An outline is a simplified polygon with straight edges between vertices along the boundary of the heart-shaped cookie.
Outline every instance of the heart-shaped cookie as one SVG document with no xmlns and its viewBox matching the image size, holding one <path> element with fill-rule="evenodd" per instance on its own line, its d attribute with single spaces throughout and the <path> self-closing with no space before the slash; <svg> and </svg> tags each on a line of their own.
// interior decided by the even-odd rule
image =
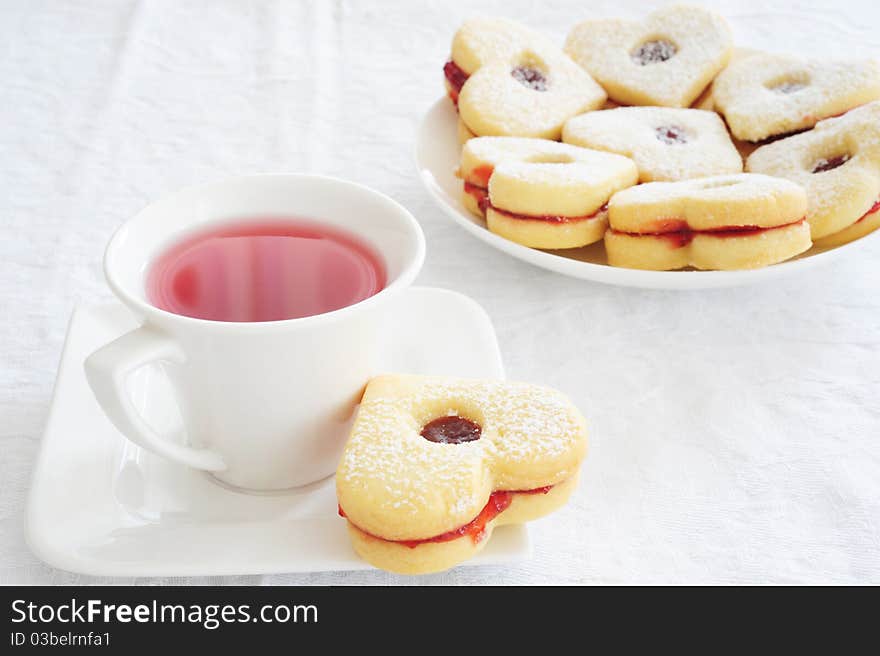
<svg viewBox="0 0 880 656">
<path fill-rule="evenodd" d="M 675 182 L 655 182 L 642 184 L 615 194 L 609 205 L 609 229 L 604 236 L 609 265 L 631 268 L 657 270 L 679 269 L 690 266 L 700 269 L 728 270 L 758 268 L 788 259 L 811 247 L 810 230 L 805 218 L 807 199 L 803 188 L 790 181 L 765 175 L 743 173 Z"/>
<path fill-rule="evenodd" d="M 466 80 L 483 65 L 495 61 L 506 61 L 515 58 L 519 52 L 530 49 L 541 51 L 554 50 L 555 46 L 546 36 L 517 22 L 502 18 L 475 17 L 465 21 L 456 32 L 452 40 L 450 58 L 444 67 L 444 73 L 447 92 L 452 100 L 457 104 L 460 91 Z"/>
<path fill-rule="evenodd" d="M 614 192 L 637 183 L 638 174 L 635 164 L 629 159 L 620 155 L 539 139 L 508 137 L 480 137 L 469 140 L 463 147 L 459 173 L 464 180 L 464 204 L 471 211 L 486 218 L 488 228 L 493 232 L 518 243 L 535 248 L 558 249 L 580 247 L 601 239 L 607 226 L 606 204 Z"/>
<path fill-rule="evenodd" d="M 838 115 L 855 107 L 880 98 L 880 65 L 874 60 L 848 61 L 814 61 L 761 53 L 732 62 L 717 78 L 713 84 L 712 93 L 716 110 L 723 114 L 734 136 L 744 141 L 757 142 L 812 128 L 819 120 Z"/>
<path fill-rule="evenodd" d="M 458 107 L 462 121 L 477 136 L 520 136 L 559 139 L 564 122 L 573 116 L 602 106 L 606 99 L 606 93 L 586 72 L 560 51 L 555 49 L 524 49 L 507 59 L 486 63 L 466 80 L 458 97 Z"/>
<path fill-rule="evenodd" d="M 719 116 L 715 112 L 693 109 L 650 107 L 622 107 L 601 111 L 590 112 L 570 119 L 563 128 L 563 141 L 582 147 L 608 151 L 629 157 L 636 163 L 641 181 L 671 181 L 742 172 L 742 160 Z"/>
<path fill-rule="evenodd" d="M 558 139 L 565 120 L 579 113 L 600 107 L 606 99 L 605 91 L 546 37 L 516 22 L 504 19 L 476 18 L 465 21 L 453 38 L 450 59 L 444 67 L 446 90 L 460 112 L 458 132 L 461 143 L 475 135 L 525 136 Z"/>
<path fill-rule="evenodd" d="M 699 7 L 679 5 L 655 11 L 642 21 L 614 19 L 595 19 L 580 23 L 569 33 L 564 50 L 603 86 L 613 100 L 626 105 L 655 105 L 673 107 L 687 107 L 697 98 L 728 61 L 732 48 L 732 36 L 725 20 L 720 16 Z"/>
<path fill-rule="evenodd" d="M 865 235 L 880 226 L 880 120 L 880 102 L 873 102 L 835 118 L 820 121 L 813 130 L 786 138 L 758 148 L 747 160 L 747 170 L 788 179 L 805 187 L 808 199 L 807 219 L 811 228 L 813 240 L 820 246 L 839 245 Z"/>
<path fill-rule="evenodd" d="M 497 524 L 528 521 L 562 506 L 575 486 L 579 469 L 586 452 L 585 419 L 563 395 L 547 388 L 519 383 L 386 374 L 370 381 L 336 475 L 340 513 L 347 518 L 354 549 L 372 565 L 392 571 L 411 574 L 439 571 L 454 566 L 481 550 Z"/>
</svg>

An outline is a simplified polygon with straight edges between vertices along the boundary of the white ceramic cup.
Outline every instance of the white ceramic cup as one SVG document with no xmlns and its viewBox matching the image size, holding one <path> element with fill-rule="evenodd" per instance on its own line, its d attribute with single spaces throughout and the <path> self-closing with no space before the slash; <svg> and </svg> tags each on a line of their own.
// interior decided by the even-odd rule
<svg viewBox="0 0 880 656">
<path fill-rule="evenodd" d="M 291 174 L 249 176 L 182 190 L 147 207 L 118 230 L 105 250 L 104 271 L 113 293 L 144 322 L 140 327 L 93 352 L 84 362 L 88 381 L 100 405 L 116 427 L 135 444 L 178 463 L 209 472 L 225 484 L 252 491 L 282 490 L 318 481 L 334 472 L 355 406 L 368 379 L 377 372 L 379 328 L 393 298 L 414 280 L 424 260 L 424 236 L 414 217 L 394 200 L 361 185 L 325 177 Z M 269 216 L 309 219 L 348 230 L 373 246 L 384 257 L 387 279 L 385 288 L 370 298 L 338 310 L 310 317 L 268 322 L 239 323 L 204 320 L 174 314 L 153 306 L 146 297 L 145 278 L 151 263 L 165 249 L 190 233 L 221 221 L 259 219 Z M 137 411 L 124 384 L 130 372 L 153 363 L 161 363 L 169 377 L 184 423 L 188 444 L 176 443 L 157 433 Z"/>
</svg>

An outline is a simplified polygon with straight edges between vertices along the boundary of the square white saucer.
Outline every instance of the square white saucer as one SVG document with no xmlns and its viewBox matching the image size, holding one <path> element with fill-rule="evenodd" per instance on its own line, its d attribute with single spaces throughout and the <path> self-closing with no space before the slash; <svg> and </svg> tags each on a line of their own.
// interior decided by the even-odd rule
<svg viewBox="0 0 880 656">
<path fill-rule="evenodd" d="M 78 308 L 71 320 L 56 383 L 51 410 L 31 484 L 26 517 L 26 536 L 31 549 L 48 564 L 70 571 L 102 576 L 182 576 L 256 574 L 369 569 L 353 552 L 343 519 L 338 517 L 333 477 L 293 492 L 263 495 L 246 494 L 226 489 L 202 473 L 172 463 L 143 450 L 122 437 L 104 416 L 85 380 L 83 361 L 93 350 L 136 326 L 136 320 L 121 304 Z M 386 323 L 383 370 L 392 372 L 501 378 L 503 368 L 494 330 L 484 310 L 470 298 L 448 290 L 413 287 L 402 294 Z M 130 388 L 139 410 L 158 428 L 170 430 L 180 423 L 160 370 L 146 367 L 131 376 Z M 490 542 L 468 565 L 518 561 L 532 554 L 526 526 L 503 526 L 495 530 Z"/>
</svg>

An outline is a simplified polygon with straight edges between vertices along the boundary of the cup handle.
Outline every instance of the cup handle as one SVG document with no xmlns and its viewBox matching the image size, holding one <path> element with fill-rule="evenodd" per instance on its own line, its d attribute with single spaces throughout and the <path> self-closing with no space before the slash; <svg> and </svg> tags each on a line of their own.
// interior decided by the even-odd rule
<svg viewBox="0 0 880 656">
<path fill-rule="evenodd" d="M 147 424 L 135 407 L 125 388 L 126 379 L 132 372 L 152 362 L 167 361 L 182 363 L 185 359 L 183 352 L 173 340 L 156 329 L 143 325 L 107 344 L 87 357 L 84 364 L 87 380 L 96 398 L 107 416 L 118 430 L 131 441 L 145 449 L 171 460 L 199 470 L 220 471 L 227 468 L 220 454 L 210 450 L 194 448 L 176 444 L 162 437 Z"/>
</svg>

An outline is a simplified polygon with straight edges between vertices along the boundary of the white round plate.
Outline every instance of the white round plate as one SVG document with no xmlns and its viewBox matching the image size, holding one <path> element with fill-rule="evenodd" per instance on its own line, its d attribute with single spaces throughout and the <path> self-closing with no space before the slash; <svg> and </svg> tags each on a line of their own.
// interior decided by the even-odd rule
<svg viewBox="0 0 880 656">
<path fill-rule="evenodd" d="M 519 259 L 552 271 L 577 278 L 610 284 L 653 289 L 692 289 L 725 287 L 759 282 L 805 270 L 831 261 L 845 250 L 851 252 L 864 238 L 843 246 L 825 250 L 814 248 L 792 260 L 760 269 L 739 271 L 648 271 L 608 266 L 602 242 L 578 249 L 547 251 L 529 248 L 510 241 L 490 232 L 484 221 L 469 213 L 461 202 L 462 181 L 454 175 L 459 164 L 460 148 L 457 135 L 457 115 L 450 101 L 444 96 L 432 106 L 423 118 L 417 136 L 416 159 L 422 181 L 428 191 L 449 217 L 473 235 L 490 245 Z"/>
</svg>

